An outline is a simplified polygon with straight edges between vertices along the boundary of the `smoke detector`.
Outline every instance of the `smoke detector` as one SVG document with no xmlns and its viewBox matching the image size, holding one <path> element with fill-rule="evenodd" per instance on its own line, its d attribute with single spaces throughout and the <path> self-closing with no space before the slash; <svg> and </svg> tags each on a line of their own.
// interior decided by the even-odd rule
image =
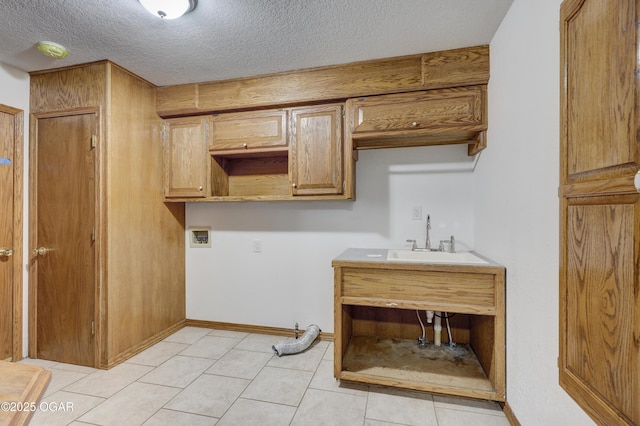
<svg viewBox="0 0 640 426">
<path fill-rule="evenodd" d="M 52 42 L 48 41 L 42 41 L 38 43 L 38 50 L 45 55 L 51 57 L 55 59 L 62 59 L 68 56 L 69 52 L 65 47 L 57 43 Z"/>
</svg>

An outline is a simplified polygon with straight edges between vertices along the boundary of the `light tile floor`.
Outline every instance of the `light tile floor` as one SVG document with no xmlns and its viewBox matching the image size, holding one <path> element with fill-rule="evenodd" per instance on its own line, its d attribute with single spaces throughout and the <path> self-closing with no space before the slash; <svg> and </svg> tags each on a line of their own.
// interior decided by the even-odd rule
<svg viewBox="0 0 640 426">
<path fill-rule="evenodd" d="M 272 345 L 282 337 L 186 327 L 123 363 L 107 371 L 48 361 L 26 359 L 19 362 L 43 366 L 52 372 L 52 378 L 38 411 L 33 416 L 31 425 L 172 425 L 266 426 L 271 425 L 311 426 L 315 425 L 346 426 L 422 425 L 427 426 L 509 426 L 508 421 L 498 405 L 492 402 L 469 400 L 355 384 L 341 384 L 333 378 L 333 344 L 317 340 L 306 352 L 280 357 L 273 354 Z"/>
</svg>

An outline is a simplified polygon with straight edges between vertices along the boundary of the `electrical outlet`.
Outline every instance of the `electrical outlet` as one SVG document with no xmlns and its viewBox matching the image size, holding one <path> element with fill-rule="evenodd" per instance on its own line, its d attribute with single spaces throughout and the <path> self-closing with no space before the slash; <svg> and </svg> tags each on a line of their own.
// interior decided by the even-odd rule
<svg viewBox="0 0 640 426">
<path fill-rule="evenodd" d="M 252 242 L 252 248 L 254 253 L 261 253 L 262 251 L 262 241 L 257 239 L 254 239 Z"/>
<path fill-rule="evenodd" d="M 412 220 L 422 220 L 422 208 L 419 204 L 418 206 L 413 206 L 411 212 L 411 216 Z"/>
</svg>

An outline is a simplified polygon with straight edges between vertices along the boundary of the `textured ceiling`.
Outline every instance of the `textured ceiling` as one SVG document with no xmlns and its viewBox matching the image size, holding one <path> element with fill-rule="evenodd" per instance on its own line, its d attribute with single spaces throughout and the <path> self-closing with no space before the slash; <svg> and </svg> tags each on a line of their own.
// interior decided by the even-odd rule
<svg viewBox="0 0 640 426">
<path fill-rule="evenodd" d="M 0 0 L 0 61 L 25 71 L 34 71 L 108 59 L 159 86 L 218 80 L 372 59 L 488 44 L 513 0 L 199 0 L 196 9 L 178 20 L 164 21 L 148 13 L 137 0 Z M 43 56 L 37 49 L 37 43 L 44 40 L 63 44 L 71 52 L 66 59 L 56 60 Z"/>
</svg>

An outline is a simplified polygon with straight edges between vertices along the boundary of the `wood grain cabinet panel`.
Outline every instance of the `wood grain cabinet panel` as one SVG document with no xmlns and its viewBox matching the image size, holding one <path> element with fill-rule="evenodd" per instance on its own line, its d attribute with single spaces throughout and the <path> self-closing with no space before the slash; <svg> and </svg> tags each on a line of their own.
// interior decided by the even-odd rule
<svg viewBox="0 0 640 426">
<path fill-rule="evenodd" d="M 291 111 L 291 125 L 290 129 L 291 143 L 290 169 L 293 195 L 310 195 L 341 194 L 343 190 L 343 145 L 342 122 L 342 104 L 311 107 L 296 108 Z"/>
<path fill-rule="evenodd" d="M 342 296 L 349 299 L 351 304 L 373 304 L 385 307 L 389 302 L 398 307 L 421 308 L 437 305 L 441 306 L 450 305 L 450 310 L 454 309 L 458 312 L 467 313 L 494 313 L 496 306 L 493 276 L 459 272 L 442 272 L 430 271 L 419 274 L 414 271 L 398 270 L 368 270 L 343 268 L 342 277 Z"/>
<path fill-rule="evenodd" d="M 208 151 L 209 143 L 209 117 L 191 117 L 166 120 L 163 129 L 164 162 L 165 166 L 164 175 L 164 189 L 165 197 L 190 197 L 197 198 L 206 197 L 209 193 L 209 172 L 210 174 Z"/>
<path fill-rule="evenodd" d="M 360 149 L 463 143 L 474 144 L 478 142 L 481 133 L 487 130 L 486 109 L 486 86 L 466 87 L 435 90 L 352 99 L 347 102 L 347 109 L 349 117 L 349 130 L 354 141 L 355 148 Z"/>
<path fill-rule="evenodd" d="M 638 153 L 640 118 L 638 40 L 639 3 L 635 0 L 565 0 L 561 7 L 561 142 L 560 169 L 560 338 L 559 383 L 599 425 L 640 425 L 640 292 L 638 288 L 640 256 L 640 197 L 633 179 L 640 168 Z"/>
<path fill-rule="evenodd" d="M 212 122 L 212 139 L 210 149 L 212 151 L 237 150 L 241 151 L 245 150 L 262 149 L 287 146 L 287 110 L 279 110 L 232 113 L 213 116 Z"/>
</svg>

